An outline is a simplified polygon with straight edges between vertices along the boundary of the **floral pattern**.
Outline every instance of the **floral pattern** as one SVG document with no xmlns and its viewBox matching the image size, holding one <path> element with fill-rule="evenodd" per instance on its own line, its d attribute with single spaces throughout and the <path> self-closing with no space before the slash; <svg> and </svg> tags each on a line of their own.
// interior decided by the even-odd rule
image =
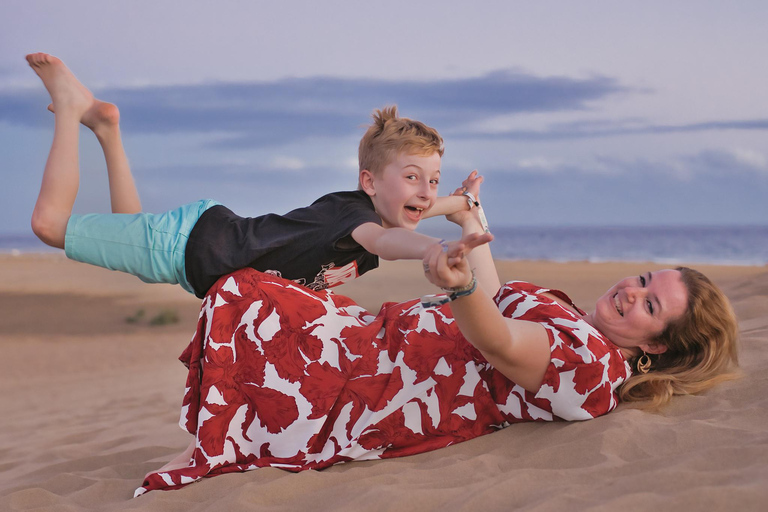
<svg viewBox="0 0 768 512">
<path fill-rule="evenodd" d="M 196 445 L 189 467 L 151 474 L 135 495 L 155 489 L 173 489 L 208 476 L 269 466 L 295 471 L 320 469 L 345 461 L 397 457 L 429 451 L 467 440 L 522 421 L 583 420 L 607 413 L 617 406 L 616 388 L 630 375 L 630 368 L 616 347 L 574 313 L 543 293 L 564 294 L 522 282 L 508 282 L 494 298 L 504 316 L 541 323 L 549 333 L 552 359 L 539 392 L 528 392 L 499 373 L 462 337 L 447 305 L 424 309 L 418 300 L 384 304 L 375 317 L 347 298 L 327 291 L 316 292 L 279 277 L 245 269 L 220 279 L 204 298 L 195 336 L 180 358 L 189 368 L 180 426 L 195 436 Z"/>
</svg>

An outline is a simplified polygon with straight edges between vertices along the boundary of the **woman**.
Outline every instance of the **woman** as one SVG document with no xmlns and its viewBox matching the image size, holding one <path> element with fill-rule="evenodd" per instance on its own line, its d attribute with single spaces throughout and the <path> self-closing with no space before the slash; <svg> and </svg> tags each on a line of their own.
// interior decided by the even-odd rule
<svg viewBox="0 0 768 512">
<path fill-rule="evenodd" d="M 205 297 L 196 335 L 181 358 L 190 368 L 180 424 L 196 437 L 188 450 L 156 472 L 150 473 L 136 495 L 155 489 L 171 489 L 210 475 L 269 466 L 295 471 L 321 469 L 340 462 L 411 455 L 451 445 L 521 421 L 590 419 L 613 410 L 619 401 L 650 399 L 660 405 L 672 395 L 698 392 L 723 379 L 736 359 L 737 323 L 726 299 L 705 277 L 689 269 L 656 271 L 620 281 L 598 300 L 594 312 L 586 315 L 561 292 L 513 281 L 501 287 L 482 226 L 474 210 L 454 215 L 451 220 L 461 225 L 469 245 L 451 253 L 436 245 L 423 260 L 426 277 L 451 295 L 449 304 L 424 307 L 419 300 L 384 305 L 375 318 L 349 299 L 329 292 L 313 292 L 284 280 L 248 269 L 221 279 Z"/>
</svg>

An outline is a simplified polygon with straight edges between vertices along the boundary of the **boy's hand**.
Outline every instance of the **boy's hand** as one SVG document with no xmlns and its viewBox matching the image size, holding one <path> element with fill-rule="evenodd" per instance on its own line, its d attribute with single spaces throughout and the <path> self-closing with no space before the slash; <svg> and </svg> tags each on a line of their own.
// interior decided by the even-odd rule
<svg viewBox="0 0 768 512">
<path fill-rule="evenodd" d="M 464 286 L 471 280 L 472 274 L 466 256 L 473 248 L 491 241 L 494 237 L 489 233 L 465 235 L 460 241 L 442 242 L 430 247 L 423 259 L 423 264 L 426 277 L 432 283 L 442 288 L 452 288 Z"/>
</svg>

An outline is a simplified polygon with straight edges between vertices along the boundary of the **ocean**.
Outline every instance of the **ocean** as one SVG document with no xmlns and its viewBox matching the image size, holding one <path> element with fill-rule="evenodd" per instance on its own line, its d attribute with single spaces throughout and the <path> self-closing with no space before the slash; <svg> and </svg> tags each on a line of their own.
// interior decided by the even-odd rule
<svg viewBox="0 0 768 512">
<path fill-rule="evenodd" d="M 670 265 L 682 263 L 697 264 L 750 265 L 768 265 L 768 226 L 680 226 L 646 227 L 491 227 L 495 238 L 492 247 L 495 258 L 515 260 L 544 260 L 561 262 L 576 261 L 604 262 L 611 261 L 640 262 L 651 262 Z M 59 251 L 43 245 L 33 234 L 0 234 L 0 253 L 30 253 Z M 422 232 L 438 237 L 452 239 L 458 236 L 458 229 L 427 226 Z"/>
<path fill-rule="evenodd" d="M 751 265 L 761 266 L 768 264 L 768 226 L 709 226 L 619 227 L 586 226 L 574 227 L 490 227 L 495 239 L 492 245 L 494 257 L 513 260 L 544 260 L 561 262 L 578 261 L 603 262 L 613 261 L 632 262 L 651 262 L 668 265 L 684 263 L 694 264 Z M 432 228 L 423 232 L 444 238 L 456 238 L 458 232 Z"/>
</svg>

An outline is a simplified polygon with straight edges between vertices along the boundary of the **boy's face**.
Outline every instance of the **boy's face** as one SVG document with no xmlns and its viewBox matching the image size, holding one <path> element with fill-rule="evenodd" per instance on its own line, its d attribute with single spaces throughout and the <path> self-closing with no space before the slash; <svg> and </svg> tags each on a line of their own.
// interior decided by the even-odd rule
<svg viewBox="0 0 768 512">
<path fill-rule="evenodd" d="M 387 164 L 379 175 L 375 175 L 369 171 L 363 170 L 360 177 L 362 188 L 371 197 L 376 211 L 381 218 L 383 228 L 401 227 L 411 230 L 416 228 L 423 215 L 435 202 L 440 175 L 441 156 L 437 153 L 422 156 L 401 152 Z"/>
</svg>

